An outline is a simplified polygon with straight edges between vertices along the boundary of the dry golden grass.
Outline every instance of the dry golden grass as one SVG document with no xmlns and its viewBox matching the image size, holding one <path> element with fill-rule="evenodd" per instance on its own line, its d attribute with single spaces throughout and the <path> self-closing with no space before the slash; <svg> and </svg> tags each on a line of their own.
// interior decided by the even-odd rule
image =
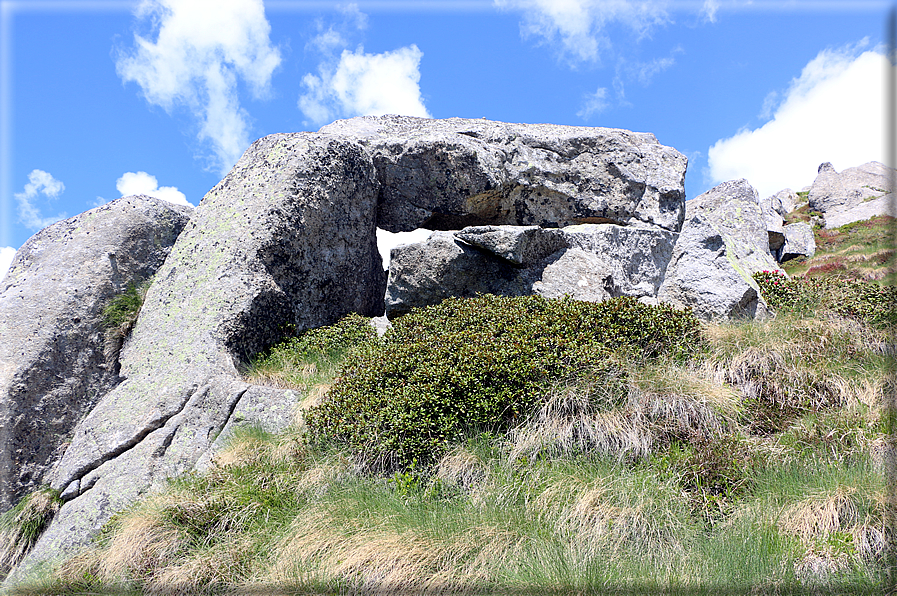
<svg viewBox="0 0 897 596">
<path fill-rule="evenodd" d="M 449 544 L 411 530 L 396 533 L 386 522 L 363 528 L 334 528 L 332 521 L 324 512 L 318 511 L 298 516 L 286 536 L 278 543 L 268 572 L 263 576 L 253 578 L 252 583 L 263 586 L 301 585 L 311 581 L 329 583 L 356 594 L 437 593 L 473 593 L 487 586 L 495 563 L 514 549 L 514 538 L 501 530 L 471 532 L 468 536 L 454 536 Z"/>
<path fill-rule="evenodd" d="M 646 457 L 650 454 L 653 441 L 653 433 L 636 418 L 616 408 L 608 410 L 602 400 L 595 400 L 588 389 L 575 385 L 551 387 L 542 406 L 531 420 L 511 432 L 509 437 L 512 447 L 508 456 L 510 461 L 536 457 L 540 454 L 551 456 L 573 455 L 577 453 L 594 452 L 621 460 L 633 460 Z"/>
<path fill-rule="evenodd" d="M 472 490 L 487 479 L 488 467 L 479 456 L 462 446 L 458 446 L 452 451 L 442 457 L 436 466 L 435 476 L 439 481 L 451 486 L 456 486 L 468 491 Z"/>
</svg>

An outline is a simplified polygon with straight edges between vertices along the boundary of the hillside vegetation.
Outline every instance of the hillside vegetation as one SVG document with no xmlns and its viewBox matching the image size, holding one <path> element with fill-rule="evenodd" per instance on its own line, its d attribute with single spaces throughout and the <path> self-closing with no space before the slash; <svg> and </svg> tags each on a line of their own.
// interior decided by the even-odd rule
<svg viewBox="0 0 897 596">
<path fill-rule="evenodd" d="M 142 592 L 365 593 L 628 593 L 881 593 L 893 555 L 895 505 L 883 472 L 894 451 L 894 287 L 882 283 L 887 277 L 820 276 L 817 262 L 849 247 L 820 233 L 818 261 L 790 264 L 792 279 L 769 271 L 755 276 L 776 317 L 768 320 L 723 325 L 699 323 L 690 313 L 620 298 L 597 304 L 535 297 L 455 299 L 402 316 L 382 338 L 357 314 L 274 347 L 245 372 L 251 382 L 298 388 L 308 396 L 294 426 L 277 436 L 249 427 L 235 433 L 208 473 L 183 476 L 111 520 L 96 543 L 24 593 Z"/>
</svg>

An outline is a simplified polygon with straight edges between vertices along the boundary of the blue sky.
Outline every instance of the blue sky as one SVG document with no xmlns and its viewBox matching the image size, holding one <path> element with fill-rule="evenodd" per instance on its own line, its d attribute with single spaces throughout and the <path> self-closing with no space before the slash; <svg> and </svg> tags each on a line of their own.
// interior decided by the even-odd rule
<svg viewBox="0 0 897 596">
<path fill-rule="evenodd" d="M 884 96 L 886 23 L 893 1 L 839 0 L 434 0 L 331 2 L 280 0 L 0 0 L 0 272 L 5 272 L 15 250 L 42 227 L 126 194 L 141 192 L 197 205 L 253 140 L 270 133 L 314 130 L 336 118 L 385 113 L 613 127 L 650 132 L 690 158 L 685 189 L 690 199 L 724 180 L 746 177 L 764 197 L 788 186 L 797 190 L 811 183 L 821 162 L 830 160 L 838 170 L 885 158 Z"/>
</svg>

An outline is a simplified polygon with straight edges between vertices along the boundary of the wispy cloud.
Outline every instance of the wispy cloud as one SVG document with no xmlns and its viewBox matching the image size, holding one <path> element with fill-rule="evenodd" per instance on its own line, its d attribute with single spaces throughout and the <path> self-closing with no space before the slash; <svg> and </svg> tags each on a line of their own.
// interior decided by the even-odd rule
<svg viewBox="0 0 897 596">
<path fill-rule="evenodd" d="M 720 8 L 720 4 L 719 0 L 705 0 L 702 8 L 701 13 L 705 20 L 710 22 L 715 23 L 717 19 L 717 12 Z"/>
<path fill-rule="evenodd" d="M 820 163 L 830 161 L 838 170 L 875 160 L 883 162 L 885 145 L 884 104 L 884 83 L 887 61 L 882 50 L 860 51 L 868 44 L 865 40 L 856 45 L 823 51 L 807 64 L 778 102 L 778 96 L 767 95 L 763 108 L 772 114 L 770 121 L 755 129 L 744 128 L 731 137 L 718 140 L 708 151 L 710 183 L 745 177 L 753 184 L 764 198 L 786 187 L 799 188 L 812 182 Z"/>
<path fill-rule="evenodd" d="M 0 282 L 4 279 L 10 267 L 16 253 L 16 249 L 9 247 L 0 247 Z"/>
<path fill-rule="evenodd" d="M 116 182 L 116 188 L 121 196 L 140 195 L 146 195 L 176 204 L 193 207 L 193 205 L 187 201 L 185 194 L 181 192 L 175 187 L 159 187 L 156 177 L 142 171 L 136 172 L 125 172 Z"/>
<path fill-rule="evenodd" d="M 606 32 L 607 27 L 613 23 L 624 25 L 640 38 L 649 35 L 655 27 L 669 21 L 667 10 L 668 1 L 659 0 L 495 0 L 495 4 L 499 9 L 521 12 L 521 33 L 526 39 L 534 39 L 555 49 L 561 58 L 573 66 L 583 63 L 596 63 L 611 50 L 612 44 Z"/>
<path fill-rule="evenodd" d="M 142 0 L 135 11 L 138 22 L 151 22 L 156 41 L 135 33 L 133 50 L 122 52 L 117 60 L 118 75 L 126 82 L 137 82 L 147 101 L 170 112 L 178 107 L 186 107 L 197 120 L 199 140 L 210 143 L 216 167 L 222 174 L 229 170 L 250 143 L 249 116 L 241 106 L 238 94 L 238 80 L 244 81 L 255 98 L 263 98 L 269 93 L 272 74 L 281 62 L 280 54 L 269 39 L 270 29 L 261 0 Z"/>
<path fill-rule="evenodd" d="M 39 230 L 66 217 L 66 213 L 61 213 L 55 216 L 47 217 L 42 216 L 36 202 L 44 197 L 47 202 L 59 196 L 64 190 L 64 184 L 47 172 L 35 168 L 29 175 L 29 181 L 24 187 L 23 192 L 13 194 L 17 203 L 18 221 L 33 232 Z"/>
<path fill-rule="evenodd" d="M 599 114 L 605 110 L 609 105 L 606 88 L 601 87 L 593 94 L 588 94 L 585 98 L 581 110 L 577 112 L 577 116 L 586 120 L 595 115 Z"/>
<path fill-rule="evenodd" d="M 321 125 L 338 118 L 365 115 L 399 114 L 413 116 L 430 117 L 421 97 L 420 82 L 420 64 L 423 54 L 416 44 L 377 54 L 367 54 L 360 44 L 354 52 L 347 49 L 350 37 L 367 26 L 366 16 L 358 10 L 356 5 L 350 5 L 343 10 L 345 19 L 342 23 L 325 27 L 319 22 L 319 33 L 306 47 L 323 55 L 317 74 L 308 73 L 302 78 L 303 93 L 299 96 L 298 107 L 312 124 Z"/>
</svg>

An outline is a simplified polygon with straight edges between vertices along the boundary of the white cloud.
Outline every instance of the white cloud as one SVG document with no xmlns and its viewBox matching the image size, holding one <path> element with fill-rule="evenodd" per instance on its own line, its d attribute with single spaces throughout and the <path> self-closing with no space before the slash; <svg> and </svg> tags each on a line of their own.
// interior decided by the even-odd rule
<svg viewBox="0 0 897 596">
<path fill-rule="evenodd" d="M 35 169 L 29 175 L 29 181 L 25 186 L 23 192 L 13 194 L 17 204 L 19 222 L 31 230 L 36 231 L 44 228 L 66 217 L 66 213 L 61 213 L 56 216 L 48 217 L 42 217 L 35 201 L 42 195 L 48 199 L 54 199 L 65 190 L 64 184 L 45 171 Z"/>
<path fill-rule="evenodd" d="M 13 259 L 16 253 L 16 249 L 9 247 L 0 247 L 0 282 L 4 279 L 11 265 Z"/>
<path fill-rule="evenodd" d="M 384 268 L 388 269 L 390 262 L 390 251 L 395 247 L 400 245 L 416 243 L 425 241 L 432 234 L 432 230 L 419 229 L 409 232 L 405 232 L 393 233 L 377 228 L 376 234 L 378 249 L 382 259 Z"/>
<path fill-rule="evenodd" d="M 146 195 L 177 204 L 193 207 L 193 205 L 187 201 L 186 196 L 175 187 L 159 187 L 156 177 L 142 171 L 137 172 L 125 172 L 116 182 L 116 188 L 121 196 L 140 195 Z"/>
<path fill-rule="evenodd" d="M 705 0 L 701 11 L 706 21 L 713 23 L 717 22 L 716 14 L 720 6 L 719 0 Z"/>
<path fill-rule="evenodd" d="M 666 9 L 667 2 L 659 0 L 493 0 L 498 8 L 522 12 L 521 34 L 526 38 L 534 37 L 556 48 L 560 55 L 574 65 L 581 62 L 597 62 L 603 54 L 610 50 L 611 44 L 604 30 L 611 23 L 620 23 L 632 30 L 640 38 L 649 34 L 654 27 L 668 21 Z"/>
<path fill-rule="evenodd" d="M 577 116 L 587 119 L 594 115 L 599 114 L 605 110 L 609 104 L 606 97 L 607 93 L 607 89 L 602 87 L 597 89 L 596 93 L 587 95 L 583 103 L 581 110 L 577 112 Z"/>
<path fill-rule="evenodd" d="M 308 90 L 300 96 L 298 104 L 304 115 L 317 125 L 326 123 L 336 118 L 363 115 L 397 114 L 411 116 L 430 117 L 421 99 L 419 66 L 423 53 L 414 45 L 378 54 L 366 54 L 360 46 L 354 53 L 344 49 L 335 68 L 325 62 L 320 65 L 318 75 L 306 74 L 301 83 Z"/>
<path fill-rule="evenodd" d="M 793 81 L 769 122 L 754 130 L 743 129 L 731 137 L 717 141 L 708 151 L 709 177 L 713 183 L 744 177 L 756 187 L 762 199 L 786 187 L 800 188 L 812 182 L 820 163 L 830 161 L 838 171 L 872 161 L 884 161 L 886 134 L 884 121 L 885 109 L 884 81 L 888 62 L 881 51 L 858 52 L 866 43 L 862 42 L 856 46 L 821 52 L 805 66 L 800 76 Z"/>
<path fill-rule="evenodd" d="M 248 115 L 240 105 L 237 89 L 238 79 L 242 79 L 257 99 L 269 94 L 272 73 L 281 62 L 279 51 L 269 43 L 270 25 L 265 17 L 262 0 L 142 0 L 136 11 L 137 18 L 150 20 L 158 34 L 155 41 L 135 34 L 135 50 L 118 56 L 117 71 L 125 82 L 137 82 L 148 102 L 170 111 L 179 106 L 186 106 L 199 122 L 198 139 L 210 142 L 219 171 L 226 173 L 250 143 Z"/>
</svg>

